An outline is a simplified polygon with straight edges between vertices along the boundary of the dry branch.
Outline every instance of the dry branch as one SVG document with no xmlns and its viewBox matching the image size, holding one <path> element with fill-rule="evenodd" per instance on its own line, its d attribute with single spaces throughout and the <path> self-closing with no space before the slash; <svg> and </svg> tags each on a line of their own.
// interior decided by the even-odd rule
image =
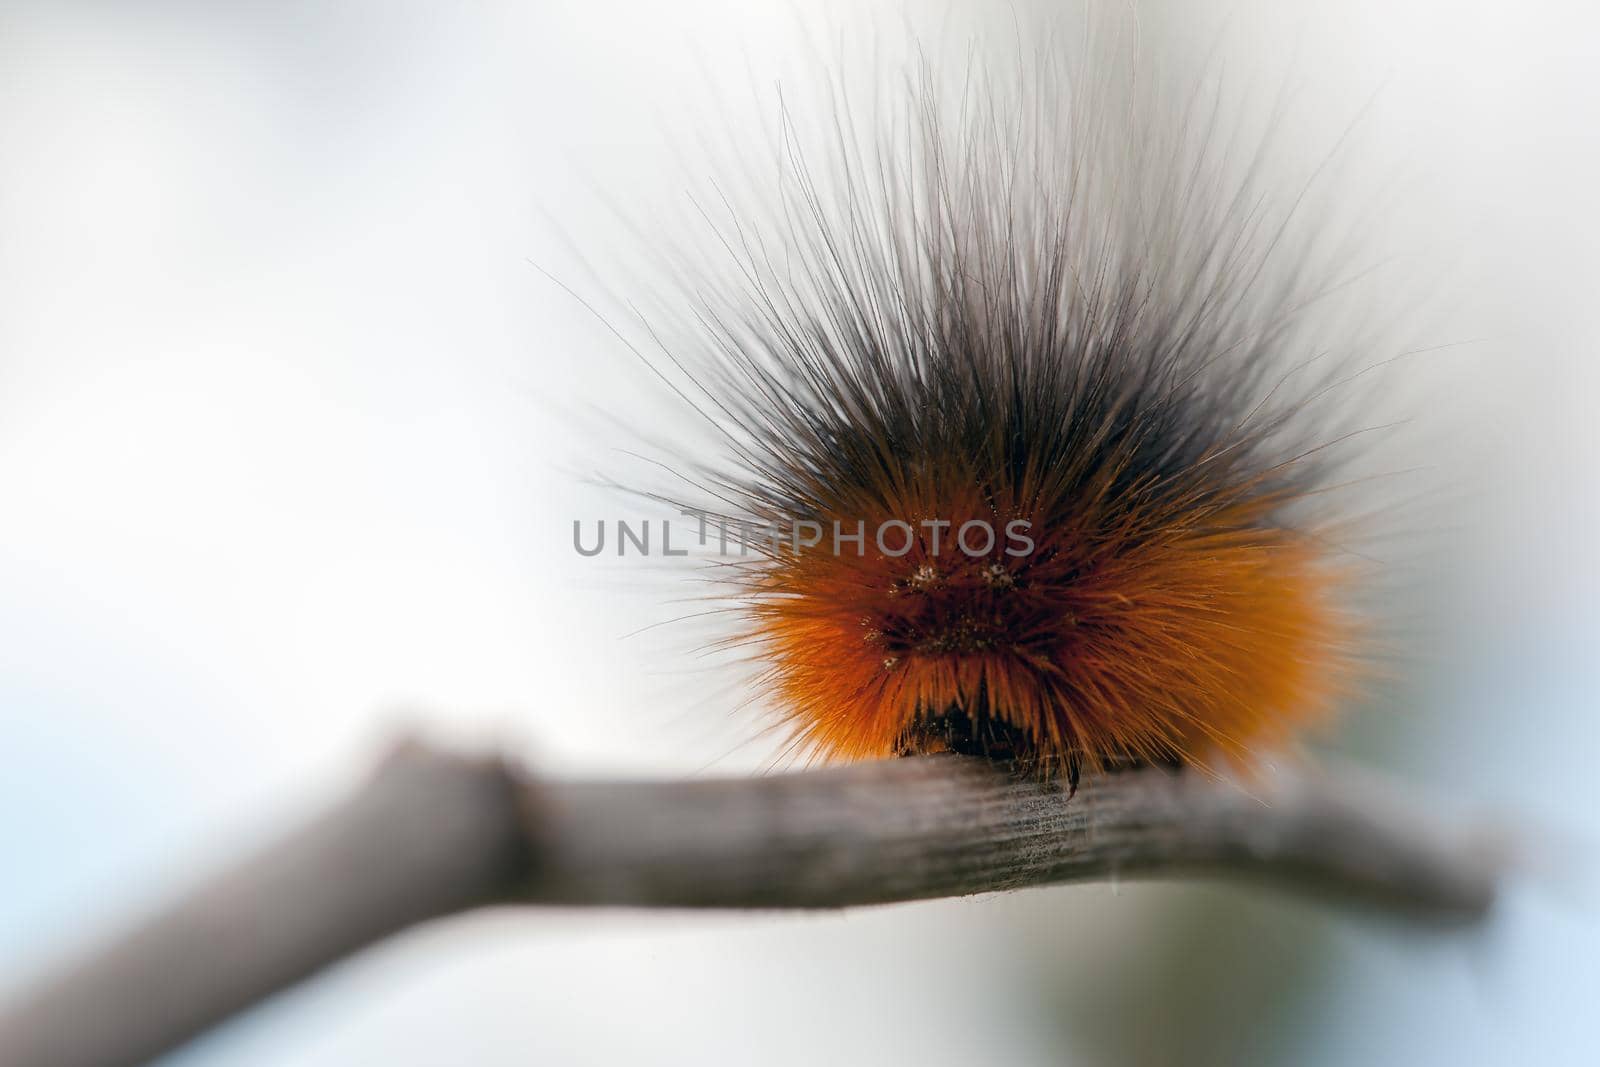
<svg viewBox="0 0 1600 1067">
<path fill-rule="evenodd" d="M 1425 818 L 1386 785 L 1350 774 L 1275 773 L 1244 786 L 1198 774 L 1143 768 L 1088 779 L 1077 794 L 972 757 L 927 757 L 750 779 L 665 782 L 564 782 L 534 779 L 499 758 L 468 758 L 409 743 L 384 762 L 371 780 L 336 808 L 39 985 L 0 1015 L 0 1062 L 11 1067 L 102 1067 L 140 1063 L 361 948 L 424 921 L 491 904 L 705 908 L 827 908 L 957 895 L 1068 881 L 1219 873 L 1269 877 L 1438 918 L 1468 919 L 1488 909 L 1505 862 L 1499 835 Z"/>
</svg>

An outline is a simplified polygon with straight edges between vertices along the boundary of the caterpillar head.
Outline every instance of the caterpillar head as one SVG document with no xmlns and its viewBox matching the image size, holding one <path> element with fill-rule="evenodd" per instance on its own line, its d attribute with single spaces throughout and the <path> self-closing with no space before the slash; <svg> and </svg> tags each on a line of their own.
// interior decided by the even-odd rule
<svg viewBox="0 0 1600 1067">
<path fill-rule="evenodd" d="M 1274 747 L 1327 712 L 1349 688 L 1358 656 L 1350 593 L 1356 572 L 1308 501 L 1330 482 L 1350 367 L 1342 346 L 1305 330 L 1303 310 L 1338 279 L 1290 231 L 1297 200 L 1276 213 L 1207 125 L 1138 98 L 1090 93 L 1049 67 L 1006 87 L 970 78 L 956 106 L 947 108 L 928 73 L 872 123 L 847 122 L 814 160 L 787 125 L 772 210 L 744 212 L 729 199 L 718 245 L 727 269 L 708 268 L 686 294 L 694 330 L 671 351 L 724 444 L 694 475 L 727 516 L 776 532 L 756 558 L 729 567 L 740 605 L 738 632 L 799 749 L 822 757 L 865 758 L 944 749 L 985 752 L 1067 770 L 1136 760 L 1199 764 Z"/>
</svg>

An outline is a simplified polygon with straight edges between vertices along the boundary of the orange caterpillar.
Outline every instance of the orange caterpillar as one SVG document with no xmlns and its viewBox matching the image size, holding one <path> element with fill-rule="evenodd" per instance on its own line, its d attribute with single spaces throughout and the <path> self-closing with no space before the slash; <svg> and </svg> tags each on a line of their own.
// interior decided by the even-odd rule
<svg viewBox="0 0 1600 1067">
<path fill-rule="evenodd" d="M 739 598 L 739 632 L 800 751 L 852 760 L 942 750 L 985 753 L 1067 771 L 1143 760 L 1204 765 L 1216 756 L 1245 760 L 1325 715 L 1349 686 L 1356 655 L 1348 598 L 1353 573 L 1306 502 L 1333 469 L 1327 401 L 1340 395 L 1340 362 L 1301 329 L 1301 311 L 1331 279 L 1291 238 L 1293 207 L 1273 211 L 1217 142 L 1218 116 L 1194 103 L 1168 121 L 1134 90 L 1086 92 L 1046 69 L 1027 78 L 1027 93 L 991 84 L 946 104 L 928 78 L 859 133 L 844 120 L 818 166 L 787 124 L 773 211 L 731 213 L 718 227 L 726 270 L 708 269 L 693 290 L 693 331 L 671 354 L 701 394 L 693 401 L 724 435 L 723 455 L 694 467 L 693 480 L 720 504 L 706 511 L 780 532 L 756 559 L 729 563 Z M 966 549 L 954 543 L 958 530 L 976 522 Z M 1026 531 L 1027 552 L 1002 531 Z M 872 536 L 889 523 L 891 551 Z"/>
</svg>

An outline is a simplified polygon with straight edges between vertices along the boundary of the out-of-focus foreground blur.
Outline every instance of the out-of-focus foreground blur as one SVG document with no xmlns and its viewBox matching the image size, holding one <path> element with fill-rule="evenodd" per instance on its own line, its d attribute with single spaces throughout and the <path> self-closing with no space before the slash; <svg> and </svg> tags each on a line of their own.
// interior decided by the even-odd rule
<svg viewBox="0 0 1600 1067">
<path fill-rule="evenodd" d="M 700 0 L 259 3 L 11 1 L 0 7 L 0 994 L 44 960 L 102 932 L 344 788 L 399 722 L 472 744 L 500 744 L 558 775 L 750 773 L 768 765 L 779 745 L 734 712 L 738 692 L 684 668 L 670 626 L 624 636 L 666 616 L 686 590 L 576 557 L 570 523 L 619 513 L 616 495 L 589 482 L 614 445 L 583 410 L 627 411 L 640 370 L 614 338 L 528 260 L 567 278 L 618 249 L 584 249 L 584 233 L 615 232 L 615 209 L 674 195 L 673 175 L 700 171 L 696 133 L 827 63 L 842 34 L 907 35 L 904 6 Z M 1369 253 L 1417 264 L 1431 294 L 1423 338 L 1462 344 L 1434 363 L 1415 455 L 1442 487 L 1414 529 L 1411 644 L 1393 686 L 1328 743 L 1460 804 L 1483 804 L 1539 832 L 1544 860 L 1479 931 L 1448 936 L 1267 893 L 1204 884 L 1087 886 L 812 916 L 496 912 L 424 930 L 364 955 L 171 1057 L 172 1065 L 546 1063 L 1590 1064 L 1600 1055 L 1591 1008 L 1600 987 L 1592 772 L 1600 592 L 1594 557 L 1600 322 L 1600 15 L 1581 3 L 1323 2 L 1137 5 L 1141 35 L 1295 91 L 1293 140 L 1331 145 L 1358 114 L 1359 152 L 1391 195 Z M 1048 4 L 945 4 L 910 21 L 934 43 L 977 31 L 1028 40 Z"/>
</svg>

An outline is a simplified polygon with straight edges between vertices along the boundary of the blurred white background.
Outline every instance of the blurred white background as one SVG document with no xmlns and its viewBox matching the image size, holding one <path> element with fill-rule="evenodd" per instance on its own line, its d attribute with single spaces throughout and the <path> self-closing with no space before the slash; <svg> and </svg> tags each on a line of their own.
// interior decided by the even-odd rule
<svg viewBox="0 0 1600 1067">
<path fill-rule="evenodd" d="M 617 499 L 582 480 L 607 460 L 576 410 L 617 404 L 639 371 L 612 337 L 528 262 L 577 272 L 562 236 L 605 231 L 607 195 L 630 207 L 672 195 L 675 169 L 721 102 L 752 101 L 813 59 L 804 34 L 960 35 L 973 26 L 1026 35 L 1040 13 L 1027 4 L 793 6 L 749 1 L 236 3 L 9 0 L 0 6 L 0 989 L 340 790 L 401 722 L 468 742 L 498 742 L 561 775 L 743 773 L 766 766 L 777 741 L 756 736 L 712 678 L 675 675 L 664 635 L 622 636 L 660 617 L 670 587 L 624 580 L 570 551 L 571 518 L 616 514 Z M 875 1063 L 1293 1064 L 1596 1063 L 1600 1049 L 1590 1012 L 1600 985 L 1593 856 L 1597 607 L 1595 345 L 1600 338 L 1600 15 L 1584 3 L 1139 4 L 1143 33 L 1296 77 L 1307 139 L 1330 138 L 1376 93 L 1362 152 L 1396 174 L 1399 231 L 1375 227 L 1376 253 L 1419 254 L 1448 305 L 1430 334 L 1477 342 L 1436 376 L 1428 407 L 1451 414 L 1433 458 L 1454 488 L 1433 516 L 1423 661 L 1399 688 L 1405 707 L 1354 718 L 1341 745 L 1460 802 L 1490 803 L 1549 832 L 1571 860 L 1519 885 L 1483 932 L 1436 936 L 1258 892 L 1209 886 L 1096 886 L 801 917 L 503 913 L 424 930 L 360 958 L 171 1058 L 177 1064 Z"/>
</svg>

